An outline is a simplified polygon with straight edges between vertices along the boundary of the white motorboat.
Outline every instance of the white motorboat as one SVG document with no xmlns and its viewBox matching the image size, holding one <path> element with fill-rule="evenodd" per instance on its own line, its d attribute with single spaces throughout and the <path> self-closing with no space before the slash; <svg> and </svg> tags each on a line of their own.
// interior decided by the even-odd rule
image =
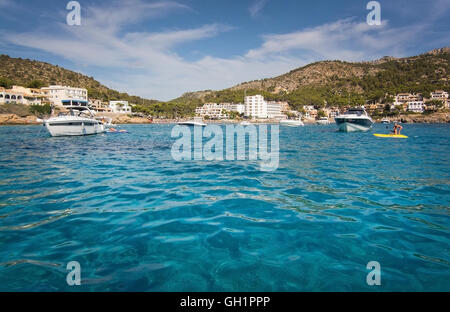
<svg viewBox="0 0 450 312">
<path fill-rule="evenodd" d="M 51 136 L 77 136 L 97 134 L 105 132 L 105 125 L 94 117 L 94 113 L 87 107 L 83 106 L 69 106 L 65 107 L 68 111 L 66 114 L 60 113 L 57 117 L 53 117 L 45 120 L 42 122 L 49 132 Z"/>
<path fill-rule="evenodd" d="M 340 131 L 347 132 L 363 131 L 367 131 L 371 128 L 373 124 L 373 120 L 367 113 L 364 108 L 351 108 L 343 114 L 335 117 L 335 121 Z"/>
<path fill-rule="evenodd" d="M 253 125 L 248 121 L 244 121 L 240 122 L 240 125 L 246 126 Z"/>
<path fill-rule="evenodd" d="M 315 122 L 319 125 L 326 125 L 330 124 L 330 122 L 327 117 L 321 117 Z"/>
<path fill-rule="evenodd" d="M 194 120 L 187 121 L 181 122 L 178 123 L 178 125 L 195 126 L 199 126 L 203 127 L 207 126 L 207 124 L 203 122 L 204 121 L 200 118 L 194 118 Z"/>
<path fill-rule="evenodd" d="M 300 120 L 293 120 L 285 119 L 287 120 L 282 120 L 280 121 L 280 125 L 285 126 L 293 127 L 297 127 L 304 126 L 304 123 Z"/>
<path fill-rule="evenodd" d="M 385 118 L 384 117 L 381 121 L 382 124 L 389 124 L 390 123 L 389 119 Z"/>
</svg>

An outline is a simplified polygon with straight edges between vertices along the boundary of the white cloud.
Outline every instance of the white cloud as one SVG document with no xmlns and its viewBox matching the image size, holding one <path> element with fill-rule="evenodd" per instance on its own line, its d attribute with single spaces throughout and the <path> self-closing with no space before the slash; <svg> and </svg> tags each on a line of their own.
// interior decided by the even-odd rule
<svg viewBox="0 0 450 312">
<path fill-rule="evenodd" d="M 255 17 L 263 10 L 266 5 L 268 1 L 269 0 L 255 0 L 249 8 L 249 12 L 251 17 Z"/>
<path fill-rule="evenodd" d="M 328 59 L 338 59 L 350 61 L 371 60 L 385 55 L 402 56 L 407 55 L 409 48 L 422 42 L 426 26 L 418 25 L 400 28 L 393 28 L 384 20 L 382 26 L 372 26 L 349 19 L 345 19 L 330 23 L 289 33 L 262 36 L 263 41 L 261 45 L 240 56 L 225 58 L 205 56 L 198 60 L 191 61 L 184 58 L 175 52 L 179 44 L 212 38 L 232 29 L 228 26 L 217 24 L 209 24 L 190 29 L 178 29 L 155 32 L 138 32 L 126 31 L 129 24 L 142 21 L 149 18 L 157 18 L 178 10 L 186 11 L 191 9 L 174 2 L 164 2 L 148 3 L 138 0 L 133 0 L 133 6 L 123 5 L 119 2 L 115 2 L 107 7 L 91 7 L 86 9 L 87 13 L 79 27 L 72 27 L 61 23 L 53 32 L 37 30 L 25 33 L 11 33 L 6 35 L 4 39 L 11 43 L 52 53 L 70 60 L 76 64 L 87 66 L 82 70 L 92 75 L 88 67 L 94 67 L 99 73 L 94 77 L 112 88 L 146 97 L 166 100 L 180 96 L 183 92 L 210 89 L 221 89 L 232 86 L 240 82 L 278 75 L 313 61 Z"/>
<path fill-rule="evenodd" d="M 389 28 L 388 21 L 384 20 L 381 26 L 370 26 L 364 22 L 359 23 L 351 19 L 343 19 L 335 22 L 301 30 L 296 32 L 276 35 L 268 35 L 264 36 L 264 42 L 261 47 L 249 51 L 246 56 L 249 58 L 256 58 L 261 59 L 273 55 L 279 55 L 285 53 L 296 53 L 305 56 L 305 55 L 314 56 L 319 59 L 337 59 L 351 61 L 369 60 L 378 57 L 384 53 L 397 54 L 402 54 L 407 46 L 414 44 L 411 39 L 424 28 L 422 25 L 410 26 L 402 28 Z"/>
</svg>

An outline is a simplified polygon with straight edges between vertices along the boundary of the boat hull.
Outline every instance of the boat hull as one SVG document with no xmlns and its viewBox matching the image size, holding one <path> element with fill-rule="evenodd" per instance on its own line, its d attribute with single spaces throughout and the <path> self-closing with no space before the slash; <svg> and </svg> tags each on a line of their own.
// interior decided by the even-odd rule
<svg viewBox="0 0 450 312">
<path fill-rule="evenodd" d="M 96 124 L 92 122 L 79 122 L 63 123 L 47 122 L 44 124 L 51 136 L 55 137 L 64 136 L 79 136 L 99 134 L 105 132 L 105 128 L 103 124 Z"/>
<path fill-rule="evenodd" d="M 350 120 L 343 118 L 336 118 L 336 123 L 340 131 L 345 132 L 365 132 L 371 129 L 373 122 L 369 119 L 354 119 Z"/>
<path fill-rule="evenodd" d="M 280 125 L 284 126 L 293 127 L 297 127 L 304 126 L 304 123 L 301 121 L 289 120 L 291 121 L 280 121 Z"/>
<path fill-rule="evenodd" d="M 191 122 L 187 121 L 189 122 L 182 122 L 178 123 L 178 125 L 194 127 L 197 126 L 204 127 L 208 126 L 204 123 L 200 122 Z"/>
</svg>

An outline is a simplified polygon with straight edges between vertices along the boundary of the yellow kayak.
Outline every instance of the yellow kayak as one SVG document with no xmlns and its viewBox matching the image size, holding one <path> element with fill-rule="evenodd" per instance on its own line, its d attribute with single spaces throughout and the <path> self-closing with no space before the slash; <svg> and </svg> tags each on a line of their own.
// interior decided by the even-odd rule
<svg viewBox="0 0 450 312">
<path fill-rule="evenodd" d="M 408 136 L 402 135 L 386 134 L 372 134 L 377 137 L 388 138 L 408 138 Z"/>
</svg>

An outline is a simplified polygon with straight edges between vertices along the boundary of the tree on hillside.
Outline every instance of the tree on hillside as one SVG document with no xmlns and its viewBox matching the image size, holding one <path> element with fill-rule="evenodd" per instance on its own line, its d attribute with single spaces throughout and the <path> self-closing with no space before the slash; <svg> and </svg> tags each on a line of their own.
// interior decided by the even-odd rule
<svg viewBox="0 0 450 312">
<path fill-rule="evenodd" d="M 5 89 L 10 89 L 14 83 L 12 80 L 6 78 L 0 77 L 0 87 L 7 88 Z"/>
<path fill-rule="evenodd" d="M 39 89 L 45 86 L 45 83 L 43 81 L 37 80 L 33 80 L 26 84 L 27 89 L 28 88 L 34 88 Z"/>
<path fill-rule="evenodd" d="M 327 117 L 326 113 L 322 110 L 320 110 L 317 115 L 317 118 L 326 117 Z"/>
</svg>

